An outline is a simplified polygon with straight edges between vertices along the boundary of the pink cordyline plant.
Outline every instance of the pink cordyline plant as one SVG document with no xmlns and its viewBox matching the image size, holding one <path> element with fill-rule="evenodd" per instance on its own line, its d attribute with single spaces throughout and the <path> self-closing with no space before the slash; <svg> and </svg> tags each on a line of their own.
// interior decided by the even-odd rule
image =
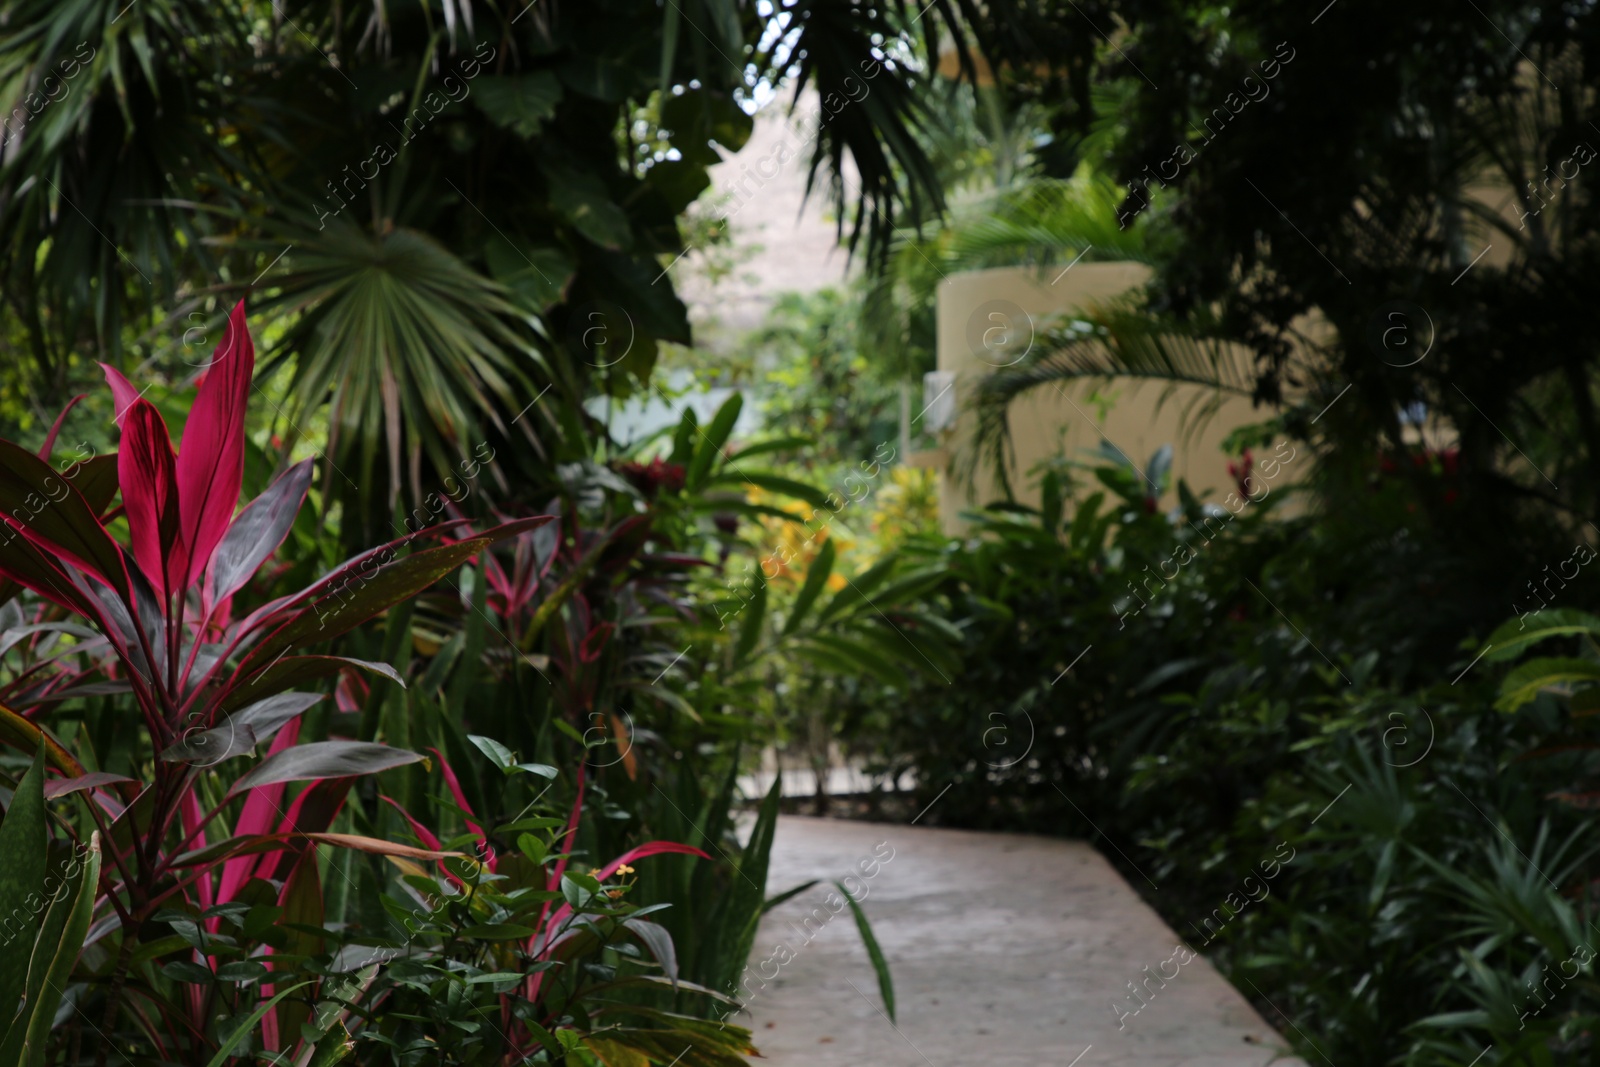
<svg viewBox="0 0 1600 1067">
<path fill-rule="evenodd" d="M 449 574 L 494 542 L 549 522 L 548 515 L 521 519 L 445 545 L 436 543 L 463 523 L 441 522 L 354 557 L 305 589 L 244 611 L 235 601 L 285 538 L 306 496 L 313 468 L 309 459 L 287 469 L 257 498 L 238 511 L 254 353 L 241 300 L 199 388 L 177 451 L 160 414 L 119 371 L 105 367 L 122 433 L 119 454 L 90 461 L 82 474 L 64 480 L 48 459 L 62 422 L 59 418 L 40 455 L 0 440 L 0 574 L 93 626 L 100 636 L 79 646 L 89 661 L 80 674 L 101 676 L 94 692 L 127 691 L 157 755 L 144 782 L 95 771 L 103 754 L 69 752 L 43 721 L 45 711 L 76 685 L 10 689 L 13 706 L 0 708 L 0 738 L 31 752 L 42 746 L 55 774 L 46 796 L 81 792 L 106 848 L 98 916 L 87 943 L 104 942 L 116 955 L 104 1026 L 115 1022 L 141 926 L 165 906 L 197 910 L 228 902 L 253 878 L 282 885 L 280 903 L 320 902 L 314 850 L 321 843 L 416 859 L 440 859 L 445 853 L 328 831 L 354 777 L 420 761 L 417 753 L 369 742 L 335 739 L 298 745 L 299 716 L 322 696 L 295 688 L 355 670 L 401 679 L 386 665 L 299 650 L 337 637 Z M 203 1040 L 208 1010 L 203 989 L 187 986 L 186 1002 L 168 1003 L 148 994 L 130 1007 L 140 1029 L 159 1048 L 170 1048 L 175 1033 Z M 271 744 L 267 757 L 236 779 L 208 811 L 197 784 L 262 744 Z M 230 831 L 209 842 L 219 817 L 243 798 Z M 290 782 L 315 782 L 283 809 Z M 114 538 L 110 527 L 125 516 L 127 542 Z M 119 487 L 123 506 L 110 507 Z"/>
</svg>

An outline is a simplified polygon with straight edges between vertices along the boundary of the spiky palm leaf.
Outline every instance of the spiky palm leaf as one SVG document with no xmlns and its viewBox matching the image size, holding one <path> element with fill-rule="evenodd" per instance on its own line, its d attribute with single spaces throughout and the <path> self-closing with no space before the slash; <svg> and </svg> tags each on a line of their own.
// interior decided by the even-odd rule
<svg viewBox="0 0 1600 1067">
<path fill-rule="evenodd" d="M 505 433 L 499 412 L 520 408 L 529 387 L 531 338 L 516 328 L 516 312 L 500 285 L 478 273 L 429 236 L 403 227 L 376 236 L 341 218 L 321 232 L 303 233 L 286 258 L 291 268 L 275 278 L 275 294 L 262 305 L 292 314 L 291 323 L 264 372 L 293 364 L 289 392 L 293 399 L 283 416 L 292 426 L 326 402 L 335 479 L 348 482 L 340 496 L 363 501 L 386 517 L 395 504 L 394 491 L 406 483 L 417 500 L 424 495 L 418 472 L 424 457 L 432 470 L 450 470 L 471 454 L 481 428 L 490 425 Z M 378 459 L 386 459 L 388 476 L 373 478 Z M 388 431 L 381 442 L 370 430 L 378 425 Z M 388 499 L 367 488 L 387 485 Z"/>
<path fill-rule="evenodd" d="M 1158 316 L 1143 308 L 1141 296 L 1133 295 L 1089 305 L 1043 328 L 1031 352 L 1016 364 L 978 377 L 970 404 L 976 418 L 971 448 L 965 452 L 959 472 L 968 479 L 982 462 L 990 462 L 1004 487 L 1010 450 L 1010 405 L 1022 395 L 1050 387 L 1060 391 L 1080 381 L 1123 380 L 1160 387 L 1157 409 L 1187 386 L 1199 386 L 1185 401 L 1180 416 L 1180 433 L 1194 431 L 1232 399 L 1255 396 L 1257 378 L 1253 354 L 1223 338 L 1208 315 L 1179 320 Z"/>
</svg>

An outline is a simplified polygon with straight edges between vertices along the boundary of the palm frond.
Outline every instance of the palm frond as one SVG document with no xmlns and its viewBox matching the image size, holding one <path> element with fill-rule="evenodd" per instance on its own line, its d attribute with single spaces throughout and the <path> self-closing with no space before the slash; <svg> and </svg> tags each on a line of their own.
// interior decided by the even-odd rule
<svg viewBox="0 0 1600 1067">
<path fill-rule="evenodd" d="M 1122 380 L 1161 386 L 1157 410 L 1185 386 L 1204 387 L 1186 402 L 1180 418 L 1180 433 L 1196 431 L 1230 399 L 1255 396 L 1257 379 L 1253 354 L 1223 339 L 1214 321 L 1202 315 L 1183 321 L 1154 315 L 1142 307 L 1142 297 L 1135 295 L 1090 305 L 1044 328 L 1032 351 L 1015 365 L 989 373 L 976 381 L 969 407 L 977 417 L 970 449 L 966 449 L 956 473 L 969 483 L 981 463 L 991 464 L 1002 487 L 1009 491 L 1007 468 L 1011 453 L 1009 406 L 1021 396 L 1050 386 L 1059 391 L 1076 382 Z"/>
<path fill-rule="evenodd" d="M 328 408 L 333 485 L 341 498 L 387 516 L 401 484 L 422 497 L 419 473 L 424 457 L 432 470 L 449 470 L 469 455 L 487 424 L 504 433 L 499 411 L 516 411 L 529 395 L 532 339 L 517 328 L 518 314 L 500 285 L 476 272 L 426 234 L 402 227 L 376 235 L 340 218 L 321 232 L 300 233 L 286 259 L 288 269 L 272 281 L 276 292 L 260 306 L 289 316 L 289 325 L 266 366 L 265 374 L 292 364 L 291 407 L 282 414 L 293 426 L 325 402 Z M 388 471 L 374 470 L 383 446 Z M 371 431 L 380 425 L 388 431 L 384 441 Z M 387 500 L 375 487 L 388 487 Z"/>
</svg>

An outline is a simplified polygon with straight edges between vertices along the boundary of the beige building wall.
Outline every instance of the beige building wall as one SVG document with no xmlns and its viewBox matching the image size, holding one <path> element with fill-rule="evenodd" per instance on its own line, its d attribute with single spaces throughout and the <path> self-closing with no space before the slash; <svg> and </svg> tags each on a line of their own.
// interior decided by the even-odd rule
<svg viewBox="0 0 1600 1067">
<path fill-rule="evenodd" d="M 937 363 L 940 371 L 954 373 L 955 425 L 941 432 L 942 448 L 924 460 L 941 468 L 940 507 L 942 529 L 956 535 L 963 526 L 959 513 L 1003 497 L 991 472 L 980 466 L 971 489 L 961 486 L 951 464 L 970 447 L 975 418 L 966 410 L 976 379 L 1022 356 L 1031 335 L 1065 313 L 1127 292 L 1148 280 L 1149 270 L 1141 264 L 1079 262 L 1062 272 L 1020 268 L 998 268 L 953 275 L 940 285 L 937 303 Z M 1106 438 L 1142 470 L 1153 452 L 1168 442 L 1175 447 L 1171 486 L 1162 498 L 1163 509 L 1176 503 L 1176 483 L 1181 477 L 1203 501 L 1219 503 L 1234 486 L 1220 442 L 1238 426 L 1264 421 L 1271 415 L 1243 398 L 1229 399 L 1215 416 L 1196 429 L 1186 423 L 1180 434 L 1180 416 L 1191 400 L 1209 391 L 1185 385 L 1162 401 L 1165 385 L 1121 380 L 1042 387 L 1012 403 L 1010 414 L 1015 456 L 1008 473 L 1018 500 L 1037 506 L 1038 492 L 1027 472 L 1041 461 L 1059 454 L 1082 460 Z M 1102 420 L 1091 394 L 1115 398 Z"/>
</svg>

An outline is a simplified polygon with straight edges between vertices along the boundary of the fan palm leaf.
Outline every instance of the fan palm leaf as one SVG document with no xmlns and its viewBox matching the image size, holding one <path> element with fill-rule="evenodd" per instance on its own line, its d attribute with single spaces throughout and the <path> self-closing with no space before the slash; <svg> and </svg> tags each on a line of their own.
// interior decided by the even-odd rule
<svg viewBox="0 0 1600 1067">
<path fill-rule="evenodd" d="M 398 487 L 408 484 L 415 499 L 424 496 L 419 474 L 424 460 L 432 470 L 450 470 L 470 454 L 484 425 L 505 433 L 499 412 L 520 408 L 531 394 L 528 375 L 534 368 L 530 339 L 503 287 L 475 271 L 431 237 L 404 227 L 376 235 L 340 218 L 320 232 L 301 233 L 285 259 L 288 269 L 273 278 L 274 294 L 261 305 L 289 315 L 287 329 L 265 368 L 265 374 L 292 364 L 289 390 L 294 400 L 283 415 L 293 426 L 324 403 L 328 406 L 331 463 L 341 495 L 385 516 L 393 509 Z M 361 487 L 386 485 L 387 499 Z M 382 440 L 370 431 L 379 425 L 387 431 Z M 388 469 L 381 474 L 374 468 L 381 458 Z"/>
<path fill-rule="evenodd" d="M 1136 295 L 1088 305 L 1044 329 L 1031 352 L 1016 364 L 977 378 L 970 406 L 975 418 L 971 449 L 966 450 L 959 471 L 968 480 L 983 461 L 992 465 L 1002 486 L 1008 486 L 1006 472 L 1010 455 L 1010 407 L 1019 397 L 1047 388 L 1062 390 L 1076 382 L 1122 380 L 1157 385 L 1161 390 L 1156 409 L 1181 392 L 1189 394 L 1180 416 L 1180 431 L 1197 429 L 1231 399 L 1255 397 L 1257 380 L 1254 354 L 1223 338 L 1215 322 L 1205 315 L 1182 320 L 1155 315 L 1142 306 L 1142 298 Z"/>
</svg>

